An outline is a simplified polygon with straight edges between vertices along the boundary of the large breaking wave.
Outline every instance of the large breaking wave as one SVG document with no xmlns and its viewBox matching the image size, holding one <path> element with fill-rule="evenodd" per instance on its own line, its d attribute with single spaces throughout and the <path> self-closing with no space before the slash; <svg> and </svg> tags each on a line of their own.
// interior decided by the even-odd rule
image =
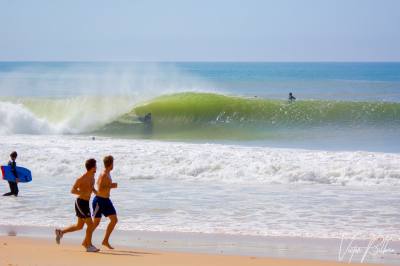
<svg viewBox="0 0 400 266">
<path fill-rule="evenodd" d="M 115 96 L 111 97 L 78 97 L 63 99 L 26 99 L 15 101 L 9 100 L 0 102 L 0 134 L 13 134 L 17 133 L 32 134 L 87 134 L 95 132 L 99 134 L 112 135 L 145 136 L 151 134 L 154 138 L 163 137 L 223 139 L 238 137 L 253 139 L 269 137 L 267 133 L 278 129 L 293 128 L 328 127 L 351 128 L 355 127 L 396 128 L 400 126 L 400 104 L 385 102 L 363 102 L 307 100 L 288 103 L 287 101 L 222 95 L 221 94 L 188 92 L 161 96 L 143 103 L 132 97 Z M 152 123 L 141 123 L 139 118 L 147 113 L 152 113 Z"/>
<path fill-rule="evenodd" d="M 252 98 L 235 97 L 209 93 L 180 93 L 160 97 L 148 103 L 134 108 L 133 113 L 142 115 L 148 112 L 152 112 L 156 122 L 162 122 L 182 124 L 185 123 L 211 123 L 216 122 L 231 123 L 255 123 L 263 126 L 303 124 L 308 125 L 337 123 L 348 124 L 358 124 L 362 123 L 377 124 L 386 123 L 386 122 L 399 124 L 400 120 L 400 103 L 374 102 L 325 101 L 307 100 L 290 103 L 286 102 L 287 101 Z"/>
</svg>

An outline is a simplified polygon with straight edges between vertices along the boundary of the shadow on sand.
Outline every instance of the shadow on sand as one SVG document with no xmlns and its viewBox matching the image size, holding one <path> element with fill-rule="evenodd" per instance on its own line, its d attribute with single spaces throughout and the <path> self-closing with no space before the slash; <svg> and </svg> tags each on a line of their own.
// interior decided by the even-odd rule
<svg viewBox="0 0 400 266">
<path fill-rule="evenodd" d="M 156 253 L 135 251 L 119 250 L 105 250 L 107 251 L 102 251 L 98 252 L 98 254 L 107 255 L 124 256 L 134 256 L 151 255 L 160 255 Z"/>
</svg>

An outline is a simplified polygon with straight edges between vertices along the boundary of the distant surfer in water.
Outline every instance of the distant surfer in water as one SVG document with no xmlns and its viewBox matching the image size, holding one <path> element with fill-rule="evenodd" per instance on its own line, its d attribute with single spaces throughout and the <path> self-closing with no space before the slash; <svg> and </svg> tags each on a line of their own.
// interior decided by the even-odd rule
<svg viewBox="0 0 400 266">
<path fill-rule="evenodd" d="M 85 163 L 85 165 L 87 172 L 77 179 L 74 184 L 72 188 L 71 193 L 78 196 L 75 202 L 75 208 L 77 219 L 76 225 L 73 225 L 64 229 L 56 229 L 55 231 L 57 244 L 59 244 L 61 239 L 64 234 L 80 230 L 84 227 L 85 223 L 87 225 L 86 234 L 82 244 L 86 249 L 87 252 L 98 252 L 99 250 L 92 243 L 92 235 L 94 228 L 94 226 L 91 215 L 89 202 L 92 192 L 97 195 L 97 192 L 94 187 L 95 180 L 94 176 L 97 168 L 95 159 L 88 159 Z"/>
<path fill-rule="evenodd" d="M 291 91 L 289 94 L 288 100 L 290 104 L 291 103 L 295 101 L 296 99 L 293 95 Z"/>
<path fill-rule="evenodd" d="M 110 155 L 103 158 L 103 162 L 105 168 L 103 172 L 99 177 L 97 181 L 98 191 L 92 203 L 94 220 L 94 228 L 95 230 L 100 223 L 102 216 L 108 217 L 110 221 L 107 227 L 105 235 L 103 240 L 102 245 L 110 249 L 114 249 L 109 242 L 109 238 L 116 225 L 118 221 L 117 214 L 112 202 L 110 199 L 110 190 L 118 187 L 118 184 L 113 182 L 110 174 L 113 169 L 114 158 Z"/>
<path fill-rule="evenodd" d="M 10 159 L 12 159 L 8 162 L 8 166 L 11 166 L 11 171 L 15 176 L 16 177 L 15 182 L 13 181 L 8 181 L 10 189 L 10 192 L 3 194 L 3 196 L 12 196 L 10 195 L 18 196 L 19 191 L 18 186 L 18 181 L 19 181 L 17 172 L 16 167 L 17 152 L 15 151 L 13 151 L 10 155 Z"/>
</svg>

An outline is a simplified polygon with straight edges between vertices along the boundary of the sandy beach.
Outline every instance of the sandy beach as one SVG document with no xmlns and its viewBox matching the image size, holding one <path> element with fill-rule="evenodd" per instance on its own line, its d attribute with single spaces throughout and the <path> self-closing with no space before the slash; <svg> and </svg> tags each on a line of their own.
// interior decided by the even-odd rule
<svg viewBox="0 0 400 266">
<path fill-rule="evenodd" d="M 36 238 L 0 236 L 0 265 L 17 265 L 21 266 L 28 265 L 39 265 L 43 266 L 48 265 L 99 265 L 149 265 L 153 266 L 158 265 L 172 265 L 176 266 L 181 265 L 243 265 L 277 265 L 288 266 L 292 265 L 301 266 L 329 266 L 350 264 L 344 263 L 313 260 L 282 259 L 266 258 L 247 256 L 213 255 L 189 253 L 161 252 L 150 250 L 143 250 L 127 248 L 119 248 L 111 251 L 105 250 L 95 254 L 91 253 L 87 253 L 78 245 L 71 242 L 65 242 L 58 246 L 51 240 Z M 365 265 L 375 265 L 373 264 L 362 264 Z M 24 251 L 22 256 L 21 250 Z"/>
</svg>

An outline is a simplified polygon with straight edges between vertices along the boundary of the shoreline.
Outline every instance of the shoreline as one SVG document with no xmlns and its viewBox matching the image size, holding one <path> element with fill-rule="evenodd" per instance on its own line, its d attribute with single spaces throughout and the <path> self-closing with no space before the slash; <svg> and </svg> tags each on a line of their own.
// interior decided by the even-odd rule
<svg viewBox="0 0 400 266">
<path fill-rule="evenodd" d="M 234 235 L 195 233 L 139 231 L 127 231 L 116 229 L 111 238 L 111 242 L 117 250 L 122 248 L 130 250 L 134 249 L 167 253 L 179 253 L 195 255 L 252 257 L 281 260 L 312 260 L 338 262 L 341 254 L 341 262 L 348 263 L 351 253 L 344 251 L 350 243 L 353 247 L 364 247 L 368 245 L 369 241 L 357 239 L 352 243 L 348 239 L 342 244 L 342 250 L 340 254 L 341 239 L 327 239 L 292 237 L 278 237 Z M 32 239 L 39 242 L 43 241 L 48 246 L 56 245 L 54 239 L 54 227 L 15 226 L 0 225 L 0 240 L 6 239 L 19 242 L 19 239 Z M 385 248 L 387 252 L 380 254 L 373 254 L 381 243 L 376 240 L 363 263 L 372 263 L 388 265 L 399 265 L 400 257 L 400 241 L 390 241 Z M 80 231 L 66 235 L 61 242 L 83 252 L 80 243 L 84 231 Z M 93 243 L 99 247 L 104 233 L 104 229 L 99 229 L 94 232 Z M 364 252 L 356 253 L 350 262 L 360 262 Z"/>
<path fill-rule="evenodd" d="M 219 265 L 223 266 L 256 265 L 271 266 L 275 265 L 290 266 L 328 266 L 351 265 L 377 265 L 375 264 L 361 264 L 353 263 L 328 261 L 308 259 L 266 258 L 252 256 L 220 255 L 180 252 L 158 251 L 155 249 L 147 249 L 117 248 L 114 250 L 103 250 L 95 254 L 86 252 L 78 245 L 66 240 L 60 246 L 48 239 L 7 236 L 0 236 L 0 263 L 7 265 L 39 265 L 43 266 L 48 265 L 54 266 L 61 265 L 94 265 L 98 266 L 107 265 L 131 265 L 135 263 L 142 265 L 172 265 L 176 266 L 183 265 Z M 24 255 L 19 254 L 24 249 Z"/>
</svg>

